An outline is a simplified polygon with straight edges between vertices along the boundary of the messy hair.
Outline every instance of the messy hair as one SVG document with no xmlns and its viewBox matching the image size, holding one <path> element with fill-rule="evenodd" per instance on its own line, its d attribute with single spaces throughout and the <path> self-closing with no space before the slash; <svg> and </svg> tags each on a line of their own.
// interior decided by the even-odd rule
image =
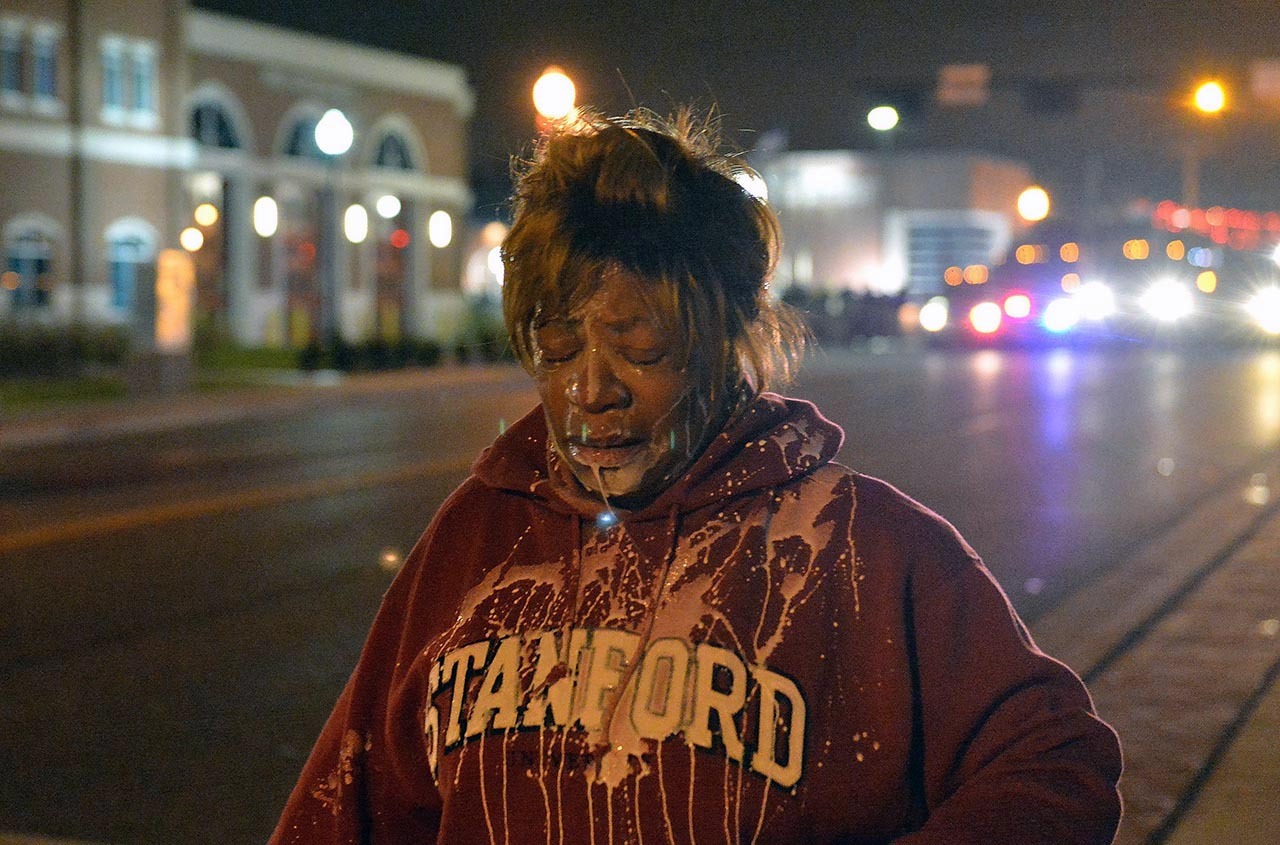
<svg viewBox="0 0 1280 845">
<path fill-rule="evenodd" d="M 713 391 L 747 385 L 752 392 L 790 381 L 802 355 L 806 333 L 798 314 L 769 296 L 768 285 L 780 249 L 780 228 L 775 212 L 736 181 L 751 170 L 719 150 L 715 124 L 684 110 L 667 120 L 642 109 L 614 119 L 585 112 L 574 126 L 545 133 L 530 158 L 514 162 L 513 224 L 502 246 L 505 275 L 503 302 L 505 324 L 518 359 L 532 372 L 534 361 L 533 334 L 540 318 L 570 313 L 589 299 L 609 271 L 623 269 L 655 283 L 644 291 L 659 317 L 675 329 L 686 361 L 697 357 L 710 368 Z"/>
</svg>

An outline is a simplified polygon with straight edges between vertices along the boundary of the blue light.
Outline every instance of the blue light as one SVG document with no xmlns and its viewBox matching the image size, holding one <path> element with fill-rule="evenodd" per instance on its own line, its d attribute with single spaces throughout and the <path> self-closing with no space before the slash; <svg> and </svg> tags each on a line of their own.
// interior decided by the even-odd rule
<svg viewBox="0 0 1280 845">
<path fill-rule="evenodd" d="M 607 510 L 598 515 L 596 521 L 597 527 L 603 530 L 608 529 L 617 524 L 618 520 L 617 514 L 611 510 Z"/>
</svg>

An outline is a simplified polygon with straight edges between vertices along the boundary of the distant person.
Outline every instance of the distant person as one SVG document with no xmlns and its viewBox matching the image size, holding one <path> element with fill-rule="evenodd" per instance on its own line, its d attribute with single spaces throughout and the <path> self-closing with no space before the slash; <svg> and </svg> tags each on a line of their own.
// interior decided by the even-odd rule
<svg viewBox="0 0 1280 845">
<path fill-rule="evenodd" d="M 637 112 L 620 120 L 593 116 L 547 136 L 517 175 L 513 225 L 504 245 L 504 316 L 514 349 L 537 385 L 542 403 L 498 437 L 439 511 L 387 594 L 359 662 L 304 770 L 274 835 L 274 843 L 939 843 L 1110 843 L 1118 821 L 1119 745 L 1073 672 L 1040 652 L 977 556 L 946 521 L 886 484 L 833 462 L 844 434 L 811 404 L 765 391 L 790 376 L 805 338 L 800 324 L 766 290 L 779 246 L 779 224 L 767 205 L 738 186 L 739 163 L 717 153 L 712 133 L 685 114 L 668 123 Z"/>
</svg>

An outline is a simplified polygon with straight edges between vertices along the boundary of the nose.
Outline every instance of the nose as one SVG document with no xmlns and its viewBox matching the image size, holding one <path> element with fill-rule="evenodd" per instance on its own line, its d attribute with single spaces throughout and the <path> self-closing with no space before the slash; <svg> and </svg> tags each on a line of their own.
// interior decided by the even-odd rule
<svg viewBox="0 0 1280 845">
<path fill-rule="evenodd" d="M 630 394 L 625 384 L 618 376 L 604 351 L 596 348 L 588 348 L 579 358 L 579 368 L 574 374 L 570 386 L 570 398 L 584 413 L 599 413 L 627 407 L 630 403 Z"/>
</svg>

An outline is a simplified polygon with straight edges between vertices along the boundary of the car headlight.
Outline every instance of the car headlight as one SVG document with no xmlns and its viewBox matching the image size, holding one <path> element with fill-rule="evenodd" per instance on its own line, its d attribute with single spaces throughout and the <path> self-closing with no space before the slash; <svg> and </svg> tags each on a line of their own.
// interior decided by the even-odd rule
<svg viewBox="0 0 1280 845">
<path fill-rule="evenodd" d="M 1192 293 L 1189 287 L 1175 281 L 1165 279 L 1152 284 L 1139 298 L 1139 304 L 1153 319 L 1165 323 L 1174 323 L 1187 317 L 1194 311 L 1194 302 Z"/>
<path fill-rule="evenodd" d="M 1063 297 L 1051 301 L 1046 307 L 1042 317 L 1042 322 L 1046 330 L 1058 334 L 1068 331 L 1076 325 L 1079 320 L 1080 314 L 1079 306 L 1075 298 Z"/>
<path fill-rule="evenodd" d="M 1081 285 L 1074 294 L 1074 299 L 1078 307 L 1080 319 L 1093 322 L 1101 321 L 1116 313 L 1116 303 L 1114 294 L 1108 286 L 1101 282 L 1092 281 Z"/>
<path fill-rule="evenodd" d="M 920 326 L 926 331 L 933 333 L 941 331 L 946 327 L 949 319 L 949 306 L 946 297 L 936 296 L 927 301 L 920 309 L 918 317 Z"/>
<path fill-rule="evenodd" d="M 1267 287 L 1255 293 L 1245 305 L 1246 309 L 1259 328 L 1269 334 L 1280 335 L 1280 287 Z"/>
<path fill-rule="evenodd" d="M 975 331 L 982 334 L 992 334 L 1000 328 L 1003 314 L 1001 307 L 996 302 L 983 302 L 976 305 L 970 310 L 969 321 Z"/>
</svg>

